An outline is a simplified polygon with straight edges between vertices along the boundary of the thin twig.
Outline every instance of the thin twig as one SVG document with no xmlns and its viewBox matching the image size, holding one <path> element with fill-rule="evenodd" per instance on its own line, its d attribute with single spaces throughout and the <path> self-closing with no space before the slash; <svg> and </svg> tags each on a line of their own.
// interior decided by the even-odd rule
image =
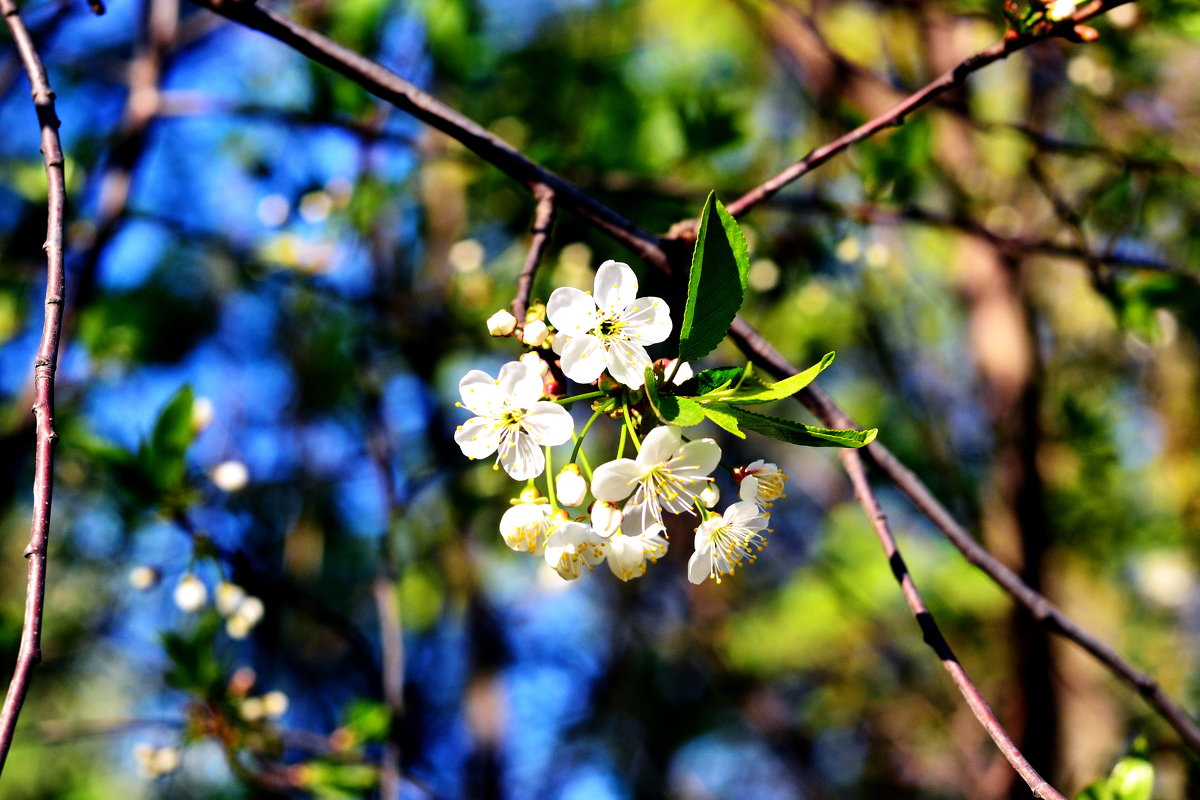
<svg viewBox="0 0 1200 800">
<path fill-rule="evenodd" d="M 917 509 L 931 521 L 964 556 L 968 562 L 980 569 L 1027 610 L 1044 628 L 1077 644 L 1122 680 L 1134 687 L 1176 731 L 1192 750 L 1200 753 L 1200 729 L 1187 713 L 1164 693 L 1156 681 L 1127 662 L 1108 645 L 1072 620 L 1047 598 L 1030 587 L 1015 573 L 993 556 L 962 527 L 917 476 L 905 466 L 882 444 L 877 440 L 865 448 L 866 454 L 911 501 Z M 757 364 L 780 376 L 795 374 L 798 370 L 778 353 L 758 332 L 739 318 L 730 330 L 731 339 Z M 832 428 L 857 428 L 856 422 L 816 386 L 812 384 L 796 396 L 825 425 Z"/>
<path fill-rule="evenodd" d="M 554 192 L 546 186 L 534 192 L 538 200 L 531 232 L 532 238 L 524 265 L 518 280 L 517 292 L 513 301 L 513 312 L 518 325 L 524 325 L 534 278 L 549 242 L 549 233 L 553 225 L 555 214 Z"/>
<path fill-rule="evenodd" d="M 45 248 L 47 256 L 47 280 L 43 329 L 34 365 L 36 441 L 35 470 L 30 540 L 24 552 L 27 562 L 26 604 L 19 651 L 12 679 L 0 712 L 0 772 L 11 746 L 17 720 L 27 692 L 32 670 L 41 660 L 41 635 L 45 589 L 47 546 L 50 524 L 53 483 L 53 457 L 57 435 L 54 428 L 54 380 L 57 365 L 65 284 L 63 240 L 66 196 L 64 158 L 58 133 L 59 123 L 47 74 L 14 0 L 0 0 L 0 9 L 13 38 L 31 85 L 33 101 L 41 130 L 41 143 L 48 183 L 48 218 Z"/>
<path fill-rule="evenodd" d="M 662 269 L 665 265 L 665 258 L 654 237 L 566 180 L 535 163 L 498 137 L 386 68 L 287 18 L 254 4 L 193 0 L 198 5 L 275 38 L 313 60 L 347 77 L 369 92 L 447 134 L 507 174 L 531 192 L 540 184 L 553 191 L 561 207 L 574 211 L 641 257 Z"/>
<path fill-rule="evenodd" d="M 1025 782 L 1036 797 L 1046 800 L 1067 800 L 1064 796 L 1046 781 L 1029 763 L 1009 736 L 956 657 L 925 604 L 897 546 L 886 517 L 871 489 L 859 452 L 852 449 L 841 449 L 839 455 L 854 487 L 856 496 L 867 515 L 886 555 L 893 574 L 900 585 L 906 601 L 923 633 L 924 640 L 936 653 L 959 691 L 980 723 L 1008 761 Z"/>
<path fill-rule="evenodd" d="M 1041 255 L 1081 261 L 1090 268 L 1099 265 L 1167 274 L 1200 284 L 1200 271 L 1192 270 L 1158 259 L 1114 252 L 1094 252 L 1086 247 L 1086 240 L 1079 246 L 1062 244 L 1049 239 L 1003 234 L 968 217 L 941 213 L 911 205 L 891 208 L 869 203 L 838 203 L 817 195 L 773 197 L 772 205 L 831 215 L 868 224 L 877 223 L 892 225 L 914 224 L 955 230 L 989 243 L 1006 255 Z"/>
<path fill-rule="evenodd" d="M 1069 34 L 1075 25 L 1132 0 L 1092 0 L 1077 11 L 1074 17 L 1054 25 L 1043 32 L 1012 37 L 972 55 L 887 111 L 840 137 L 812 151 L 800 160 L 727 205 L 727 210 L 735 217 L 740 216 L 772 196 L 786 186 L 855 144 L 887 128 L 902 125 L 909 115 L 948 91 L 962 86 L 971 74 L 1037 42 Z"/>
</svg>

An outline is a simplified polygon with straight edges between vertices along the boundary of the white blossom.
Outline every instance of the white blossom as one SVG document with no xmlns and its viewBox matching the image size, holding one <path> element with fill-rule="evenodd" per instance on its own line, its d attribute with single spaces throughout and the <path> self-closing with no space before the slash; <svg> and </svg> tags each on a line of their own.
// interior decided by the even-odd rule
<svg viewBox="0 0 1200 800">
<path fill-rule="evenodd" d="M 597 381 L 605 368 L 620 383 L 634 389 L 643 386 L 645 369 L 651 363 L 644 346 L 664 341 L 670 334 L 672 325 L 668 305 L 658 297 L 637 298 L 638 280 L 628 264 L 609 260 L 602 264 L 595 277 L 593 295 L 571 287 L 560 287 L 552 293 L 547 304 L 547 316 L 558 332 L 553 341 L 553 351 L 560 355 L 563 372 L 578 384 Z"/>
<path fill-rule="evenodd" d="M 722 516 L 708 519 L 701 523 L 695 533 L 695 551 L 688 562 L 688 576 L 691 583 L 698 584 L 711 577 L 719 583 L 723 574 L 732 574 L 737 566 L 754 561 L 767 543 L 763 535 L 769 519 L 753 502 L 742 501 L 729 506 Z"/>
<path fill-rule="evenodd" d="M 495 337 L 507 337 L 513 333 L 517 322 L 515 316 L 506 309 L 502 309 L 497 311 L 489 317 L 486 323 L 489 334 Z"/>
<path fill-rule="evenodd" d="M 578 465 L 572 463 L 564 466 L 555 479 L 555 490 L 559 504 L 572 508 L 582 505 L 588 490 L 588 484 L 581 474 Z"/>
<path fill-rule="evenodd" d="M 603 500 L 596 500 L 589 508 L 591 524 L 599 536 L 607 538 L 611 536 L 620 529 L 623 518 L 623 511 L 616 504 Z"/>
<path fill-rule="evenodd" d="M 601 465 L 593 473 L 592 493 L 598 499 L 615 503 L 633 495 L 623 512 L 622 530 L 631 535 L 639 534 L 662 521 L 662 510 L 680 514 L 689 511 L 711 479 L 709 475 L 719 462 L 721 453 L 718 445 L 711 438 L 683 443 L 680 429 L 670 426 L 661 426 L 651 431 L 645 438 L 636 459 L 621 459 Z"/>
<path fill-rule="evenodd" d="M 204 606 L 207 601 L 208 593 L 204 584 L 195 574 L 187 573 L 180 578 L 173 592 L 173 598 L 176 605 L 183 611 L 187 613 L 194 613 Z"/>
<path fill-rule="evenodd" d="M 457 430 L 454 437 L 465 455 L 473 459 L 484 458 L 499 450 L 499 462 L 513 479 L 522 480 L 538 477 L 544 469 L 545 459 L 541 447 L 562 444 L 571 437 L 574 427 L 570 414 L 558 404 L 540 400 L 543 384 L 537 370 L 525 363 L 514 361 L 503 365 L 496 379 L 479 370 L 472 370 L 463 377 L 459 385 L 463 405 L 475 414 Z"/>
<path fill-rule="evenodd" d="M 533 347 L 540 347 L 545 341 L 549 334 L 549 329 L 545 322 L 541 320 L 534 320 L 527 323 L 524 327 L 521 336 L 522 342 L 527 345 Z"/>
<path fill-rule="evenodd" d="M 516 551 L 524 551 L 536 554 L 541 553 L 545 542 L 545 538 L 554 523 L 551 517 L 551 509 L 549 505 L 530 502 L 522 502 L 511 507 L 502 515 L 499 526 L 501 536 L 508 547 Z"/>
<path fill-rule="evenodd" d="M 680 359 L 668 359 L 664 365 L 664 376 L 671 378 L 671 383 L 677 386 L 681 386 L 689 380 L 694 377 L 694 371 L 687 362 L 679 363 L 678 368 L 675 368 Z"/>
<path fill-rule="evenodd" d="M 788 476 L 778 468 L 776 464 L 759 459 L 746 466 L 735 471 L 735 476 L 741 476 L 741 483 L 739 489 L 739 498 L 744 501 L 753 501 L 763 508 L 770 508 L 775 500 L 785 497 L 783 490 Z"/>
<path fill-rule="evenodd" d="M 646 572 L 647 562 L 655 562 L 667 552 L 668 543 L 665 537 L 665 529 L 661 524 L 657 524 L 634 536 L 617 533 L 608 539 L 607 563 L 614 575 L 623 581 L 642 576 Z"/>
<path fill-rule="evenodd" d="M 247 596 L 243 588 L 235 584 L 222 580 L 218 585 L 215 592 L 215 604 L 219 613 L 225 616 L 230 616 L 235 613 Z"/>
<path fill-rule="evenodd" d="M 710 482 L 699 495 L 700 502 L 707 508 L 711 509 L 715 507 L 719 501 L 720 495 L 720 491 L 715 482 Z"/>
<path fill-rule="evenodd" d="M 229 460 L 219 464 L 212 469 L 211 478 L 214 485 L 219 489 L 226 492 L 237 492 L 247 485 L 249 478 L 248 468 L 243 462 L 236 460 Z"/>
<path fill-rule="evenodd" d="M 574 521 L 563 521 L 549 535 L 546 542 L 544 556 L 547 563 L 565 580 L 573 580 L 579 577 L 583 566 L 592 568 L 604 560 L 607 547 L 607 540 L 601 537 L 587 524 Z"/>
<path fill-rule="evenodd" d="M 1048 4 L 1046 14 L 1047 18 L 1053 21 L 1060 21 L 1072 16 L 1075 12 L 1077 4 L 1077 0 L 1054 0 Z"/>
<path fill-rule="evenodd" d="M 274 690 L 263 695 L 262 699 L 264 714 L 267 718 L 274 719 L 281 718 L 286 712 L 289 706 L 289 699 L 283 691 Z"/>
<path fill-rule="evenodd" d="M 161 574 L 159 570 L 153 567 L 144 565 L 140 565 L 131 569 L 128 576 L 129 581 L 132 587 L 139 590 L 148 590 L 157 586 L 161 578 Z"/>
</svg>

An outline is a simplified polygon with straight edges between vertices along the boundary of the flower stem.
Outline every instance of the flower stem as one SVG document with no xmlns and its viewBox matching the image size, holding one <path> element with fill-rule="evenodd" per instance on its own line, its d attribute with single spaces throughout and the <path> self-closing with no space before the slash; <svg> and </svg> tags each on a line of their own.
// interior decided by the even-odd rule
<svg viewBox="0 0 1200 800">
<path fill-rule="evenodd" d="M 574 448 L 571 454 L 569 463 L 575 463 L 581 451 L 584 439 L 592 426 L 599 417 L 603 413 L 603 409 L 597 409 L 590 418 L 576 439 Z M 589 481 L 591 476 L 589 475 Z"/>
<path fill-rule="evenodd" d="M 561 405 L 570 404 L 577 401 L 591 399 L 601 397 L 605 395 L 605 393 L 601 391 L 596 391 L 559 399 L 553 401 Z"/>
<path fill-rule="evenodd" d="M 623 424 L 620 429 L 620 435 L 617 453 L 617 459 L 623 458 L 627 431 Z"/>
<path fill-rule="evenodd" d="M 666 377 L 662 385 L 669 386 L 677 375 L 683 363 L 682 358 L 676 358 L 672 369 L 670 375 Z"/>
<path fill-rule="evenodd" d="M 552 448 L 546 445 L 545 450 L 545 462 L 546 460 L 545 470 L 547 489 L 547 495 L 551 505 L 552 510 L 557 511 L 558 507 L 555 492 L 552 462 Z"/>
<path fill-rule="evenodd" d="M 640 452 L 640 442 L 630 416 L 627 398 L 622 400 L 622 411 L 625 422 L 625 427 L 628 431 L 636 450 Z"/>
</svg>

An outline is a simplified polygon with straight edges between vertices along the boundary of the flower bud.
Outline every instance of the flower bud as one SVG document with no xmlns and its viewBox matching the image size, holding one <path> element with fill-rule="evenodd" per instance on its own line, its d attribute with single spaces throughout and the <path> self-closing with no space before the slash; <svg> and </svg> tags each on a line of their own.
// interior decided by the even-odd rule
<svg viewBox="0 0 1200 800">
<path fill-rule="evenodd" d="M 148 590 L 157 586 L 161 579 L 161 574 L 158 569 L 149 566 L 141 565 L 133 568 L 129 573 L 128 578 L 131 585 L 138 590 Z"/>
<path fill-rule="evenodd" d="M 191 426 L 193 433 L 198 434 L 204 431 L 211 423 L 214 417 L 214 405 L 211 399 L 202 396 L 194 398 L 191 414 Z"/>
<path fill-rule="evenodd" d="M 286 712 L 289 705 L 289 701 L 287 695 L 281 691 L 276 690 L 267 693 L 262 698 L 265 716 L 271 719 L 277 719 L 283 716 Z"/>
<path fill-rule="evenodd" d="M 550 331 L 544 321 L 540 320 L 535 320 L 526 324 L 522 332 L 522 340 L 524 344 L 533 347 L 539 347 L 544 343 Z"/>
<path fill-rule="evenodd" d="M 544 320 L 546 315 L 546 305 L 540 302 L 530 304 L 527 310 L 525 320 L 526 325 L 534 321 Z"/>
<path fill-rule="evenodd" d="M 211 479 L 214 485 L 219 489 L 226 492 L 236 492 L 245 487 L 249 479 L 248 469 L 242 461 L 230 460 L 219 464 L 212 470 Z"/>
<path fill-rule="evenodd" d="M 609 537 L 619 530 L 623 519 L 623 511 L 613 503 L 597 499 L 590 507 L 591 524 L 596 533 L 605 538 Z"/>
<path fill-rule="evenodd" d="M 699 497 L 700 502 L 707 508 L 711 509 L 715 507 L 719 501 L 720 493 L 718 488 L 715 482 L 710 481 L 706 487 L 700 492 Z"/>
<path fill-rule="evenodd" d="M 576 507 L 582 504 L 588 491 L 588 484 L 581 474 L 578 465 L 571 463 L 563 467 L 555 480 L 555 488 L 558 502 L 563 506 Z"/>
<path fill-rule="evenodd" d="M 223 581 L 218 584 L 215 593 L 215 604 L 219 613 L 227 617 L 233 615 L 246 597 L 246 593 L 243 588 L 231 582 Z"/>
<path fill-rule="evenodd" d="M 201 580 L 195 575 L 191 573 L 186 573 L 181 577 L 174 590 L 173 597 L 175 603 L 181 610 L 187 613 L 193 613 L 200 610 L 207 601 L 207 589 Z"/>
<path fill-rule="evenodd" d="M 265 711 L 264 704 L 261 698 L 253 697 L 247 697 L 242 702 L 239 708 L 239 714 L 246 722 L 256 722 L 261 720 L 265 715 Z"/>
<path fill-rule="evenodd" d="M 549 369 L 549 366 L 539 353 L 533 352 L 527 352 L 519 357 L 519 361 L 537 370 L 540 377 L 545 377 Z"/>
<path fill-rule="evenodd" d="M 231 676 L 228 685 L 228 693 L 234 697 L 245 697 L 253 687 L 256 680 L 256 673 L 251 667 L 243 666 L 236 669 Z"/>
<path fill-rule="evenodd" d="M 516 319 L 507 309 L 500 309 L 487 319 L 487 327 L 489 334 L 495 337 L 504 337 L 512 335 L 516 326 Z"/>
</svg>

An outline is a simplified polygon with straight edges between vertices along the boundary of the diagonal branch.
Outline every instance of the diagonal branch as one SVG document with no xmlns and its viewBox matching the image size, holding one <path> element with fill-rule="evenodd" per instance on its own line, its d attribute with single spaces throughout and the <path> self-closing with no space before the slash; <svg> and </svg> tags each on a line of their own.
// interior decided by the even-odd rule
<svg viewBox="0 0 1200 800">
<path fill-rule="evenodd" d="M 48 183 L 48 218 L 45 248 L 47 256 L 47 279 L 43 330 L 34 364 L 34 414 L 36 421 L 35 475 L 30 539 L 24 553 L 27 560 L 26 604 L 19 650 L 13 676 L 0 713 L 0 772 L 8 755 L 18 717 L 27 692 L 32 670 L 41 660 L 41 634 L 45 590 L 47 546 L 52 502 L 54 449 L 57 435 L 54 429 L 54 380 L 58 357 L 64 289 L 64 223 L 66 196 L 64 158 L 58 133 L 59 122 L 47 73 L 14 0 L 0 0 L 0 10 L 11 33 L 31 85 L 33 101 L 41 131 L 41 143 Z"/>
<path fill-rule="evenodd" d="M 384 67 L 291 20 L 249 3 L 232 3 L 215 0 L 192 0 L 197 4 L 235 21 L 273 37 L 313 60 L 347 77 L 369 92 L 452 137 L 485 160 L 503 171 L 531 192 L 541 184 L 555 193 L 559 206 L 575 212 L 660 269 L 666 269 L 665 259 L 656 238 L 582 191 L 565 179 L 533 162 L 507 143 Z"/>
<path fill-rule="evenodd" d="M 886 554 L 892 571 L 903 592 L 906 602 L 921 628 L 925 642 L 935 651 L 956 687 L 962 695 L 978 720 L 1016 772 L 1021 776 L 1035 796 L 1047 800 L 1067 800 L 1032 767 L 1009 736 L 956 657 L 924 602 L 899 550 L 885 515 L 871 489 L 860 453 L 851 449 L 841 449 L 839 454 L 854 487 L 856 496 L 867 515 Z"/>
<path fill-rule="evenodd" d="M 549 242 L 549 233 L 553 225 L 555 216 L 555 198 L 552 190 L 544 187 L 534 192 L 538 199 L 532 230 L 532 238 L 527 256 L 519 278 L 517 292 L 513 302 L 513 313 L 519 325 L 524 325 L 534 278 Z"/>
<path fill-rule="evenodd" d="M 887 128 L 902 125 L 907 116 L 949 91 L 962 86 L 970 75 L 985 67 L 1033 44 L 1050 38 L 1070 35 L 1075 25 L 1132 0 L 1093 0 L 1080 8 L 1073 17 L 1058 23 L 1041 32 L 1014 36 L 972 55 L 887 111 L 840 137 L 812 151 L 802 159 L 727 205 L 728 212 L 737 218 L 796 180 L 855 144 Z"/>
<path fill-rule="evenodd" d="M 1134 667 L 1107 644 L 1075 622 L 1047 598 L 1030 587 L 1015 573 L 993 556 L 961 526 L 915 474 L 901 463 L 886 447 L 877 441 L 864 448 L 868 456 L 909 499 L 919 511 L 931 521 L 964 556 L 968 562 L 982 570 L 999 586 L 1029 611 L 1044 628 L 1077 644 L 1122 680 L 1132 686 L 1176 731 L 1192 750 L 1200 753 L 1200 729 L 1189 715 L 1165 694 L 1154 678 Z M 756 363 L 781 377 L 798 371 L 755 330 L 739 318 L 730 331 L 731 338 Z M 825 425 L 832 428 L 857 428 L 855 421 L 814 385 L 801 391 L 796 397 Z"/>
</svg>

